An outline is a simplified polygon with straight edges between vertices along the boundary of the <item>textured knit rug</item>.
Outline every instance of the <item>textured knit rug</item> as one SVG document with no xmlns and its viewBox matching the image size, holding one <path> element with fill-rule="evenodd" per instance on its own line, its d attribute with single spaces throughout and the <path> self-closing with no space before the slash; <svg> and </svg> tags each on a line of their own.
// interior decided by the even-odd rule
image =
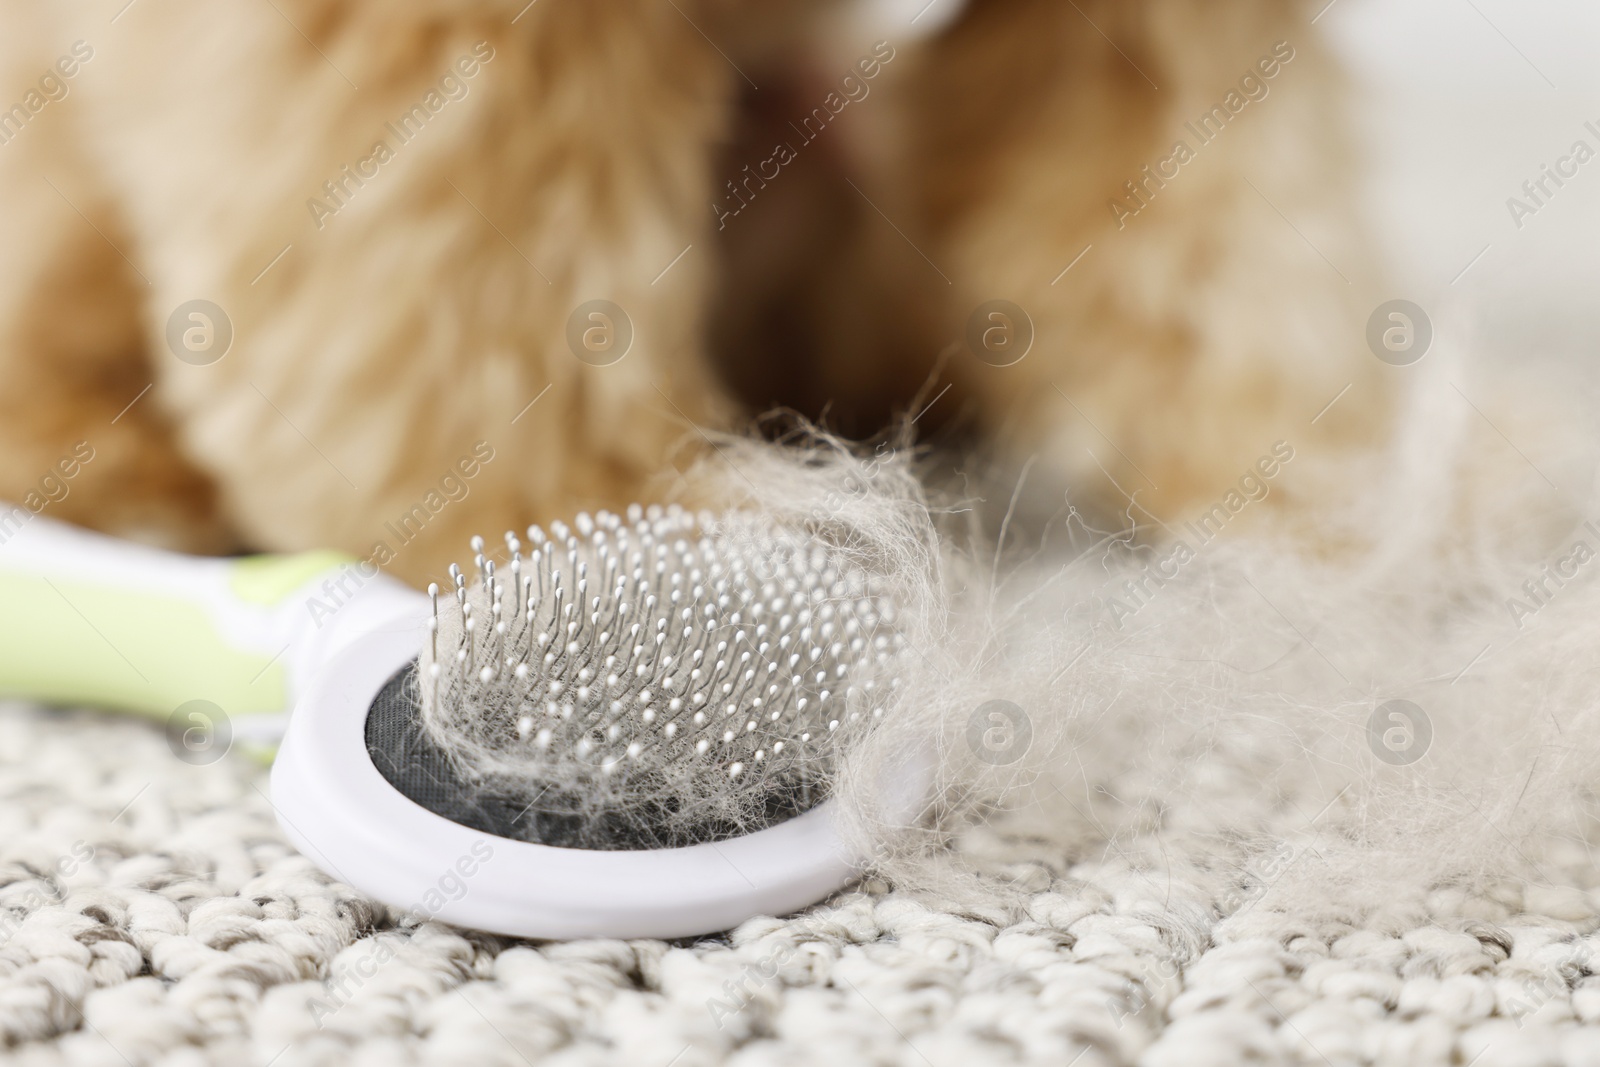
<svg viewBox="0 0 1600 1067">
<path fill-rule="evenodd" d="M 941 907 L 926 894 L 866 883 L 798 917 L 753 920 L 726 936 L 685 943 L 599 941 L 539 945 L 406 920 L 325 876 L 287 844 L 274 823 L 263 769 L 235 755 L 199 768 L 174 759 L 159 728 L 136 721 L 0 704 L 0 1060 L 22 1064 L 622 1064 L 669 1067 L 709 1064 L 1240 1064 L 1600 1064 L 1600 890 L 1593 861 L 1581 845 L 1491 898 L 1396 899 L 1380 914 L 1357 914 L 1332 902 L 1288 911 L 1269 890 L 1291 865 L 1315 861 L 1313 835 L 1248 870 L 1219 869 L 1193 840 L 1159 834 L 1138 846 L 1101 842 L 1065 856 L 994 826 L 965 837 L 958 852 L 980 876 L 1024 892 L 1008 911 Z"/>
</svg>

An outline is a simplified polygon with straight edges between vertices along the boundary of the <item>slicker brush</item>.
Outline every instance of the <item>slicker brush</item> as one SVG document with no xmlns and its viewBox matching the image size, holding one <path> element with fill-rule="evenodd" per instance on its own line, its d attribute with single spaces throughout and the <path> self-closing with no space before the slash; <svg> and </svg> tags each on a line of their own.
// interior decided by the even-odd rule
<svg viewBox="0 0 1600 1067">
<path fill-rule="evenodd" d="M 895 669 L 900 644 L 891 608 L 845 553 L 745 514 L 721 517 L 636 505 L 623 516 L 607 512 L 526 530 L 526 542 L 508 532 L 498 564 L 475 537 L 470 571 L 451 565 L 452 589 L 430 588 L 429 635 L 418 667 L 422 726 L 480 810 L 516 814 L 500 831 L 521 840 L 565 847 L 608 850 L 680 847 L 754 832 L 807 811 L 824 799 L 840 745 L 884 715 L 898 688 Z"/>
<path fill-rule="evenodd" d="M 497 932 L 536 937 L 694 935 L 727 928 L 755 914 L 792 912 L 840 887 L 859 869 L 860 858 L 846 847 L 832 791 L 852 742 L 895 714 L 903 645 L 894 605 L 848 542 L 747 511 L 720 515 L 637 506 L 506 534 L 502 543 L 472 538 L 470 562 L 416 598 L 416 613 L 356 641 L 332 663 L 296 711 L 274 772 L 274 800 L 288 835 L 330 872 L 391 903 L 421 897 L 430 916 Z M 893 788 L 908 819 L 922 802 L 915 770 Z"/>
<path fill-rule="evenodd" d="M 20 520 L 0 506 L 12 525 L 0 566 L 0 594 L 16 607 L 0 664 L 0 693 L 63 703 L 101 703 L 166 718 L 175 756 L 193 764 L 220 758 L 236 743 L 273 761 L 271 801 L 285 836 L 329 875 L 421 918 L 522 937 L 684 937 L 726 929 L 758 913 L 782 914 L 810 904 L 845 883 L 859 869 L 835 786 L 856 774 L 852 743 L 896 715 L 903 639 L 886 568 L 848 523 L 766 510 L 714 515 L 654 507 L 578 516 L 490 544 L 474 537 L 470 560 L 424 594 L 338 552 L 207 560 L 136 546 L 39 518 Z M 915 769 L 883 775 L 891 820 L 912 819 L 924 793 Z"/>
</svg>

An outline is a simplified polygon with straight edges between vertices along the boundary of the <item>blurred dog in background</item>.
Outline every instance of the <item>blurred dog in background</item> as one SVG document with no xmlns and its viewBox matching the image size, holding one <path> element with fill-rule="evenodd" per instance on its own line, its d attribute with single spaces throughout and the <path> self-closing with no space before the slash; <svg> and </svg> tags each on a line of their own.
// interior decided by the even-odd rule
<svg viewBox="0 0 1600 1067">
<path fill-rule="evenodd" d="M 0 54 L 0 294 L 0 499 L 19 501 L 66 456 L 90 451 L 49 513 L 91 527 L 196 551 L 346 549 L 416 581 L 436 572 L 469 535 L 659 495 L 678 449 L 783 405 L 861 439 L 906 418 L 926 437 L 1006 464 L 1028 457 L 1076 503 L 1166 521 L 1213 500 L 1279 442 L 1337 447 L 1370 435 L 1382 410 L 1374 362 L 1360 343 L 1369 294 L 1349 198 L 1340 83 L 1304 7 L 1290 0 L 938 0 L 909 7 L 701 0 L 395 0 L 29 4 L 7 0 Z M 1311 420 L 1349 386 L 1333 416 Z"/>
</svg>

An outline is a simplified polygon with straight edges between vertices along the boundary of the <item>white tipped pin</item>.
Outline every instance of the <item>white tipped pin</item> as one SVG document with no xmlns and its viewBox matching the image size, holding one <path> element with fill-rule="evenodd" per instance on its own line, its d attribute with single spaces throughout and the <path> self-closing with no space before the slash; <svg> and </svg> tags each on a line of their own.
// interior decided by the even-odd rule
<svg viewBox="0 0 1600 1067">
<path fill-rule="evenodd" d="M 735 779 L 761 771 L 818 779 L 830 762 L 840 723 L 835 693 L 857 678 L 841 704 L 870 689 L 899 644 L 868 581 L 845 566 L 839 557 L 796 534 L 753 520 L 732 532 L 681 508 L 633 505 L 621 516 L 604 512 L 526 529 L 530 553 L 524 566 L 519 538 L 507 531 L 512 609 L 480 536 L 470 541 L 479 580 L 470 595 L 458 566 L 450 569 L 459 594 L 455 623 L 465 655 L 443 661 L 444 689 L 473 707 L 517 707 L 528 694 L 560 695 L 570 709 L 556 732 L 537 746 L 559 759 L 581 750 L 591 764 L 622 774 L 624 766 L 688 759 L 704 762 Z M 854 636 L 848 641 L 834 639 L 840 630 Z"/>
</svg>

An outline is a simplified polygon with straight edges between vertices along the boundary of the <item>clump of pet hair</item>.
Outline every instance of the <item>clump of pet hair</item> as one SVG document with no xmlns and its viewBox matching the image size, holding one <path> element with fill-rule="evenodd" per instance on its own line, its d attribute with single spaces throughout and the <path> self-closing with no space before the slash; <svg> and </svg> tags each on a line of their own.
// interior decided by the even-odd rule
<svg viewBox="0 0 1600 1067">
<path fill-rule="evenodd" d="M 679 507 L 631 506 L 624 516 L 605 511 L 528 530 L 528 543 L 507 533 L 499 567 L 478 538 L 470 571 L 452 567 L 453 589 L 446 592 L 417 668 L 423 730 L 479 805 L 517 813 L 511 821 L 524 840 L 565 847 L 612 850 L 680 847 L 756 831 L 811 809 L 829 796 L 838 749 L 881 719 L 899 684 L 894 667 L 902 646 L 894 606 L 836 528 L 810 528 L 753 512 L 693 513 Z"/>
<path fill-rule="evenodd" d="M 1198 541 L 1175 524 L 1172 531 L 1093 530 L 1066 506 L 1073 552 L 1034 558 L 984 543 L 959 521 L 962 503 L 928 501 L 904 446 L 867 455 L 817 432 L 778 447 L 734 439 L 718 443 L 722 485 L 749 508 L 832 529 L 904 607 L 896 618 L 905 645 L 897 699 L 878 729 L 853 737 L 839 755 L 835 789 L 855 843 L 898 884 L 970 894 L 976 908 L 1005 897 L 992 878 L 975 880 L 951 837 L 996 828 L 1036 843 L 1042 863 L 1056 871 L 1103 856 L 1154 867 L 1153 832 L 1196 834 L 1215 844 L 1206 877 L 1235 884 L 1238 899 L 1310 891 L 1376 904 L 1395 887 L 1481 887 L 1579 830 L 1589 815 L 1600 750 L 1600 588 L 1578 558 L 1600 552 L 1600 515 L 1587 527 L 1583 499 L 1563 499 L 1466 403 L 1448 402 L 1470 378 L 1441 351 L 1404 401 L 1398 437 L 1324 465 L 1310 510 L 1263 520 L 1247 533 Z M 1574 481 L 1593 469 L 1593 453 L 1555 455 L 1570 439 L 1546 434 L 1540 463 Z M 920 819 L 906 820 L 898 802 L 921 774 L 928 784 Z M 1549 407 L 1520 422 L 1500 422 L 1534 444 Z"/>
<path fill-rule="evenodd" d="M 1309 511 L 1257 523 L 1251 531 L 1184 545 L 1183 528 L 1092 530 L 1066 502 L 1062 520 L 1072 551 L 1031 557 L 981 541 L 964 522 L 961 501 L 931 502 L 904 441 L 866 451 L 809 428 L 779 445 L 725 436 L 687 478 L 697 494 L 800 545 L 819 546 L 828 568 L 871 593 L 876 622 L 894 635 L 892 655 L 849 668 L 880 682 L 866 727 L 847 731 L 811 766 L 855 846 L 896 882 L 945 894 L 970 890 L 975 907 L 1002 907 L 1007 892 L 963 861 L 995 829 L 1035 842 L 1041 864 L 1056 872 L 1102 857 L 1156 868 L 1150 844 L 1160 834 L 1194 834 L 1214 844 L 1205 877 L 1236 885 L 1238 900 L 1315 888 L 1354 899 L 1403 882 L 1421 887 L 1482 885 L 1581 825 L 1600 760 L 1600 591 L 1585 573 L 1552 584 L 1526 614 L 1508 608 L 1528 579 L 1600 542 L 1581 510 L 1514 469 L 1524 458 L 1495 453 L 1470 406 L 1442 402 L 1439 381 L 1420 377 L 1398 439 L 1341 459 Z M 690 786 L 681 813 L 690 821 L 728 810 L 726 777 Z M 493 740 L 463 759 L 489 776 L 527 773 Z M 689 568 L 738 550 L 739 533 L 714 533 Z M 583 802 L 627 811 L 649 789 L 621 797 L 603 785 Z M 729 832 L 762 824 L 736 807 L 711 818 Z M 732 531 L 725 518 L 695 516 L 702 531 Z M 439 719 L 441 732 L 471 731 L 471 724 Z M 1565 476 L 1590 460 L 1577 455 L 1560 468 Z"/>
</svg>

